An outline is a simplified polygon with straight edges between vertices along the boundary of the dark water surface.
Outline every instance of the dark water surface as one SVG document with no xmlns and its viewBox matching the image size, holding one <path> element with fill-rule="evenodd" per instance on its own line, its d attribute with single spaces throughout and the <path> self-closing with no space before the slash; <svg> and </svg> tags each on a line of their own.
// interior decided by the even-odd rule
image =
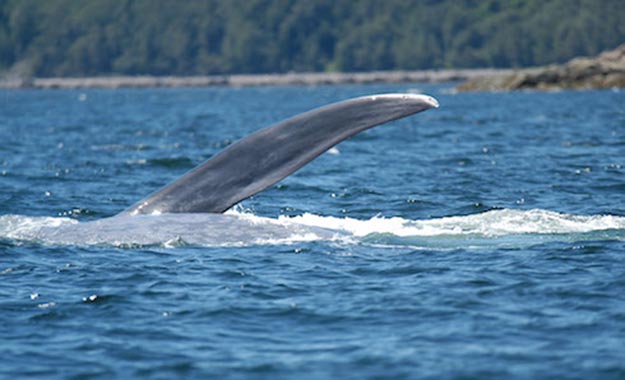
<svg viewBox="0 0 625 380">
<path fill-rule="evenodd" d="M 589 379 L 625 379 L 625 93 L 615 91 L 479 94 L 452 94 L 447 86 L 407 85 L 403 86 L 358 86 L 56 91 L 1 91 L 0 101 L 0 378 L 54 378 L 75 379 L 146 378 L 153 379 L 258 378 Z M 272 188 L 248 200 L 226 215 L 160 215 L 127 220 L 107 219 L 249 133 L 308 109 L 351 97 L 384 92 L 421 92 L 436 96 L 442 107 L 365 132 L 347 141 Z"/>
</svg>

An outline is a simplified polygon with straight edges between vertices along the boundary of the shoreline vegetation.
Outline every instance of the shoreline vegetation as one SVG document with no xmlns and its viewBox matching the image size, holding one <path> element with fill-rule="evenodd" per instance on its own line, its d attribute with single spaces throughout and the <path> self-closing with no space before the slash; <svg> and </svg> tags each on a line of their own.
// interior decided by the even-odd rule
<svg viewBox="0 0 625 380">
<path fill-rule="evenodd" d="M 388 71 L 355 72 L 349 73 L 301 73 L 267 74 L 211 75 L 203 76 L 152 76 L 148 75 L 132 76 L 57 77 L 41 78 L 33 78 L 7 77 L 0 79 L 0 89 L 39 89 L 120 88 L 179 87 L 195 87 L 228 86 L 232 87 L 297 85 L 312 86 L 316 85 L 398 83 L 432 83 L 459 82 L 498 75 L 511 74 L 513 70 L 507 69 L 452 69 L 448 70 Z"/>
<path fill-rule="evenodd" d="M 363 0 L 356 1 L 297 0 L 199 0 L 186 2 L 141 0 L 8 0 L 0 1 L 0 88 L 63 88 L 178 87 L 347 84 L 354 83 L 406 83 L 479 81 L 486 84 L 484 90 L 505 90 L 510 82 L 520 88 L 539 88 L 619 86 L 619 78 L 583 63 L 563 74 L 559 67 L 543 72 L 544 65 L 563 64 L 575 57 L 594 56 L 625 42 L 625 7 L 621 6 L 622 0 L 540 0 L 506 1 L 409 0 L 395 1 Z M 599 73 L 581 84 L 574 84 L 580 70 Z M 518 71 L 486 68 L 514 68 Z"/>
<path fill-rule="evenodd" d="M 25 78 L 17 75 L 0 77 L 0 89 L 65 89 L 98 88 L 111 89 L 124 88 L 185 87 L 210 87 L 214 86 L 235 87 L 266 86 L 304 86 L 354 84 L 443 83 L 461 82 L 455 89 L 462 92 L 475 91 L 493 91 L 583 89 L 625 88 L 625 43 L 615 49 L 604 52 L 595 57 L 578 57 L 564 64 L 518 69 L 449 69 L 437 70 L 346 72 L 320 72 L 272 74 L 249 74 L 186 76 L 121 75 L 82 77 L 59 77 Z"/>
</svg>

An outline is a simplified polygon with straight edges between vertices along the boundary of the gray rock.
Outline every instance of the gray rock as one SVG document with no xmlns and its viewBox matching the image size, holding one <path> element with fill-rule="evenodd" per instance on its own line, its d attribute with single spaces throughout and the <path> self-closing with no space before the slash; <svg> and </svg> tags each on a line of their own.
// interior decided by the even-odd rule
<svg viewBox="0 0 625 380">
<path fill-rule="evenodd" d="M 590 58 L 586 57 L 576 58 L 562 65 L 552 65 L 534 68 L 517 70 L 509 74 L 497 74 L 490 76 L 477 77 L 469 80 L 457 87 L 457 91 L 503 91 L 528 89 L 537 90 L 580 89 L 615 88 L 625 88 L 625 43 L 613 50 L 604 52 L 596 57 Z"/>
</svg>

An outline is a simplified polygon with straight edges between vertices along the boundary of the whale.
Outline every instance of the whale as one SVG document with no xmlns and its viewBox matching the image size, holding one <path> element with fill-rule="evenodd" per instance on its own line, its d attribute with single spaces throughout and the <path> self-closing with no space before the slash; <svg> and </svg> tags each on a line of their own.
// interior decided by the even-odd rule
<svg viewBox="0 0 625 380">
<path fill-rule="evenodd" d="M 333 247 L 356 244 L 445 249 L 454 249 L 470 247 L 511 248 L 530 246 L 537 243 L 594 241 L 598 239 L 625 241 L 625 219 L 611 215 L 593 216 L 562 214 L 540 209 L 528 210 L 499 209 L 471 215 L 414 220 L 397 217 L 386 218 L 378 214 L 363 220 L 344 215 L 340 217 L 309 214 L 269 217 L 230 207 L 291 174 L 333 146 L 355 134 L 386 122 L 437 107 L 439 102 L 426 95 L 400 94 L 383 94 L 350 99 L 306 112 L 254 133 L 231 145 L 186 174 L 118 214 L 99 219 L 83 221 L 74 218 L 19 215 L 0 215 L 0 244 L 27 243 L 81 246 L 112 246 L 131 249 L 147 247 L 172 248 L 183 246 L 217 247 L 306 244 L 310 242 L 331 242 Z"/>
<path fill-rule="evenodd" d="M 208 213 L 223 213 L 238 203 L 264 190 L 288 176 L 345 139 L 376 126 L 439 106 L 438 101 L 429 95 L 392 93 L 363 96 L 334 103 L 296 115 L 277 124 L 260 130 L 234 143 L 177 179 L 121 212 L 117 216 L 133 216 L 145 214 Z"/>
</svg>

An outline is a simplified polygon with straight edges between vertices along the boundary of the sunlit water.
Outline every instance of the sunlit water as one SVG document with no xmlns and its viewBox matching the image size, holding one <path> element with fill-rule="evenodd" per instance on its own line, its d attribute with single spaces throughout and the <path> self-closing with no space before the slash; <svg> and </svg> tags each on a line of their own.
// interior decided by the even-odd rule
<svg viewBox="0 0 625 380">
<path fill-rule="evenodd" d="M 389 378 L 469 379 L 534 378 L 625 378 L 625 94 L 615 91 L 488 94 L 452 94 L 448 86 L 406 85 L 402 86 L 356 86 L 129 90 L 29 91 L 0 91 L 0 377 L 13 378 Z M 112 218 L 115 214 L 250 132 L 311 108 L 347 98 L 379 92 L 423 92 L 437 97 L 442 107 L 365 132 L 345 142 L 290 177 L 223 215 L 189 214 Z"/>
</svg>

